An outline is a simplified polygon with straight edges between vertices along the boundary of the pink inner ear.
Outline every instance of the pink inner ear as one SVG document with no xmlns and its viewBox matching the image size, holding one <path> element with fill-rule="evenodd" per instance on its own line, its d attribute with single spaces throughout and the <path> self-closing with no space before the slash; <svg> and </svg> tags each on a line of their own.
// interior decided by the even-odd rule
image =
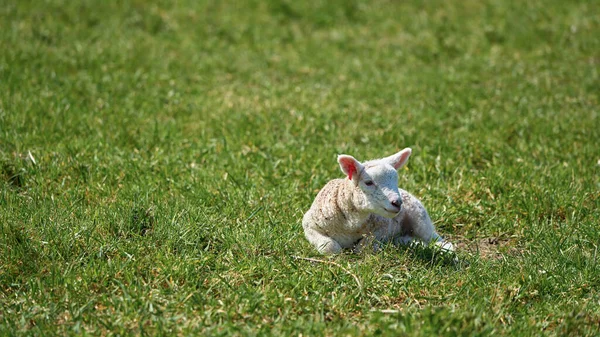
<svg viewBox="0 0 600 337">
<path fill-rule="evenodd" d="M 357 171 L 356 170 L 354 166 L 350 166 L 348 169 L 348 174 L 349 180 L 353 180 L 352 179 L 353 174 Z"/>
<path fill-rule="evenodd" d="M 404 165 L 408 159 L 411 153 L 411 151 L 403 151 L 399 157 L 395 162 L 393 166 L 394 166 L 395 169 L 398 169 Z"/>
<path fill-rule="evenodd" d="M 354 161 L 351 159 L 349 158 L 345 158 L 340 161 L 340 162 L 342 165 L 344 170 L 343 170 L 348 176 L 351 181 L 354 174 L 355 172 L 356 174 L 356 165 Z"/>
</svg>

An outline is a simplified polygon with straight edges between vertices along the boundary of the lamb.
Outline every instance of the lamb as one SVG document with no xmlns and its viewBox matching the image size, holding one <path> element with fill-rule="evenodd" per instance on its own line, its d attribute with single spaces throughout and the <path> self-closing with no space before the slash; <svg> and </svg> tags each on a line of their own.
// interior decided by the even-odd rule
<svg viewBox="0 0 600 337">
<path fill-rule="evenodd" d="M 406 245 L 414 241 L 428 244 L 432 241 L 444 251 L 454 251 L 452 244 L 443 240 L 436 232 L 433 224 L 426 210 L 419 200 L 408 192 L 398 188 L 398 170 L 406 164 L 412 151 L 409 147 L 391 156 L 362 163 L 349 155 L 338 155 L 338 163 L 348 179 L 335 179 L 327 183 L 317 195 L 311 207 L 305 214 L 302 222 L 306 238 L 322 254 L 338 254 L 344 249 L 353 248 L 357 253 L 368 247 L 377 250 L 380 243 L 391 242 L 396 245 Z"/>
</svg>

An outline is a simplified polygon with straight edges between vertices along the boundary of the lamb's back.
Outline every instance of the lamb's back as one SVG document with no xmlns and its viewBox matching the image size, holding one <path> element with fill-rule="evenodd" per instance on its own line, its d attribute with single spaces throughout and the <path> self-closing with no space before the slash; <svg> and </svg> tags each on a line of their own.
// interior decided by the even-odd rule
<svg viewBox="0 0 600 337">
<path fill-rule="evenodd" d="M 335 179 L 328 182 L 319 192 L 315 198 L 309 210 L 305 214 L 303 220 L 303 226 L 305 227 L 309 226 L 316 229 L 327 230 L 331 227 L 336 227 L 344 220 L 342 212 L 338 204 L 338 200 L 340 189 L 345 189 L 347 187 L 343 179 Z"/>
</svg>

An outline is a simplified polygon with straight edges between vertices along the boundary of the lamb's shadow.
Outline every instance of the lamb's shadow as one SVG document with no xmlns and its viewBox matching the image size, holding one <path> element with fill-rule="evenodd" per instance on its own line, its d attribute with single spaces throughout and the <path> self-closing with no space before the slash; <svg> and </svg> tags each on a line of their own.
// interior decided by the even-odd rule
<svg viewBox="0 0 600 337">
<path fill-rule="evenodd" d="M 462 269 L 466 267 L 470 264 L 465 258 L 460 256 L 454 251 L 449 251 L 441 248 L 433 244 L 427 245 L 413 242 L 413 243 L 406 245 L 397 245 L 389 244 L 382 247 L 383 249 L 398 252 L 398 251 L 410 257 L 420 261 L 430 266 L 441 266 L 452 267 L 458 269 Z"/>
</svg>

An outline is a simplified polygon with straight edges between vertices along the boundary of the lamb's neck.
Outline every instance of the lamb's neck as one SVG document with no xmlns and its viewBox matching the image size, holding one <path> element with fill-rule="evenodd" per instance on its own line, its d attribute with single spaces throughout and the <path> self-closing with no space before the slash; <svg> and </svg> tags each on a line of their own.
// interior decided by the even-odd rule
<svg viewBox="0 0 600 337">
<path fill-rule="evenodd" d="M 363 194 L 353 182 L 349 180 L 346 180 L 343 187 L 338 192 L 337 200 L 339 209 L 342 211 L 346 220 L 351 224 L 358 227 L 366 221 L 370 214 L 369 212 L 363 210 L 365 203 L 365 198 Z"/>
</svg>

